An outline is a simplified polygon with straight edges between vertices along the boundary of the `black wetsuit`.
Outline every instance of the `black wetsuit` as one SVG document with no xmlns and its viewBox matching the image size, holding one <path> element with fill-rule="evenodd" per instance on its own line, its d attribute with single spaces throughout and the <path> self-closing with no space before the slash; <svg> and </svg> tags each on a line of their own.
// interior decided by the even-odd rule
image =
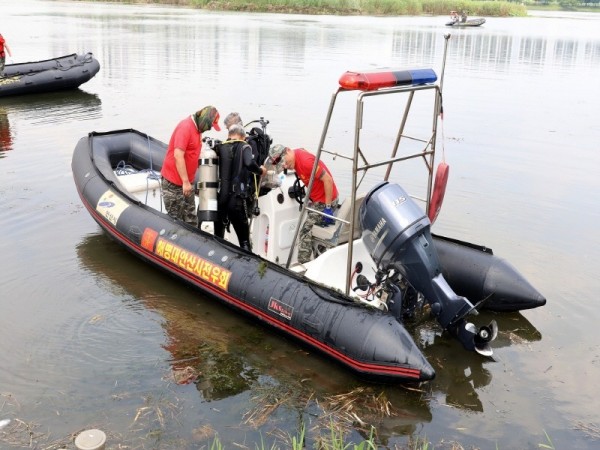
<svg viewBox="0 0 600 450">
<path fill-rule="evenodd" d="M 218 194 L 219 205 L 218 210 L 218 218 L 215 224 L 215 235 L 223 237 L 227 222 L 232 224 L 241 248 L 251 251 L 248 219 L 251 213 L 252 201 L 255 190 L 253 174 L 260 175 L 262 170 L 253 157 L 251 146 L 243 141 L 224 141 L 219 151 L 221 178 L 221 188 Z"/>
</svg>

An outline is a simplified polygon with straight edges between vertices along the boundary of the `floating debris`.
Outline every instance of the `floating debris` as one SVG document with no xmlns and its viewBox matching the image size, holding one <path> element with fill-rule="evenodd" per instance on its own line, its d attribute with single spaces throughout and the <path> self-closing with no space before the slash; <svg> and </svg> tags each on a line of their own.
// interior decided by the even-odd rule
<svg viewBox="0 0 600 450">
<path fill-rule="evenodd" d="M 188 384 L 193 382 L 197 380 L 199 376 L 199 372 L 194 368 L 190 366 L 187 366 L 183 368 L 172 368 L 172 376 L 175 383 L 179 385 L 184 384 Z"/>
<path fill-rule="evenodd" d="M 97 429 L 90 429 L 82 432 L 76 437 L 75 441 L 75 445 L 78 450 L 103 450 L 105 447 L 106 438 L 106 434 L 102 431 Z"/>
</svg>

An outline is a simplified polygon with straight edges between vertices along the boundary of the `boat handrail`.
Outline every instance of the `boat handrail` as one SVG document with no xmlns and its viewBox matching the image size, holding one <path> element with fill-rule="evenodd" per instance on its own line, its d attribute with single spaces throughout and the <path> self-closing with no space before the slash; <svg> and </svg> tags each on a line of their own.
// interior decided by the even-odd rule
<svg viewBox="0 0 600 450">
<path fill-rule="evenodd" d="M 421 158 L 425 156 L 434 154 L 434 151 L 430 150 L 426 150 L 424 151 L 404 156 L 383 160 L 379 162 L 368 164 L 361 166 L 357 167 L 357 171 L 367 171 L 367 170 L 397 162 L 407 161 L 408 160 L 417 158 Z"/>
<path fill-rule="evenodd" d="M 433 69 L 424 69 L 397 71 L 384 70 L 379 73 L 373 71 L 367 72 L 347 72 L 340 79 L 340 85 L 332 95 L 316 153 L 314 163 L 306 191 L 306 198 L 310 198 L 319 161 L 323 152 L 352 162 L 352 169 L 350 218 L 357 215 L 356 205 L 357 191 L 368 170 L 387 165 L 384 181 L 389 179 L 394 164 L 418 158 L 423 159 L 427 172 L 427 193 L 425 201 L 427 211 L 431 197 L 436 147 L 438 119 L 441 112 L 442 83 L 447 50 L 447 43 L 450 35 L 446 33 L 442 72 L 442 77 L 439 81 Z M 390 157 L 371 164 L 361 149 L 361 132 L 363 124 L 364 103 L 368 98 L 392 94 L 404 94 L 408 97 Z M 350 155 L 326 150 L 324 144 L 329 132 L 331 121 L 338 97 L 341 92 L 353 92 L 356 96 L 354 135 L 354 144 Z M 415 95 L 421 92 L 433 92 L 434 100 L 432 121 L 429 137 L 421 138 L 405 134 L 405 128 Z M 287 269 L 291 266 L 293 249 L 298 241 L 300 229 L 308 211 L 313 211 L 323 215 L 321 211 L 315 211 L 307 206 L 308 201 L 303 203 L 286 264 Z M 423 144 L 424 146 L 420 151 L 397 155 L 402 139 Z M 345 294 L 349 296 L 352 270 L 353 245 L 348 245 Z M 350 228 L 348 235 L 354 237 L 356 225 L 354 220 L 350 220 L 348 224 Z M 414 83 L 410 77 L 414 75 Z M 362 174 L 359 181 L 358 173 Z M 339 222 L 336 226 L 343 226 Z"/>
<path fill-rule="evenodd" d="M 412 97 L 418 92 L 425 91 L 434 91 L 436 100 L 441 93 L 438 84 L 430 85 L 405 86 L 389 87 L 375 91 L 362 91 L 343 89 L 339 89 L 332 95 L 325 123 L 315 157 L 315 161 L 306 193 L 306 198 L 309 198 L 313 185 L 318 162 L 323 153 L 333 154 L 353 162 L 350 200 L 352 198 L 351 217 L 356 215 L 355 207 L 356 193 L 359 186 L 358 173 L 362 171 L 363 177 L 369 169 L 389 165 L 387 179 L 392 166 L 396 163 L 417 158 L 423 158 L 428 172 L 428 194 L 426 198 L 430 198 L 430 186 L 433 180 L 433 161 L 435 157 L 435 145 L 437 129 L 437 117 L 438 105 L 434 106 L 433 122 L 430 136 L 426 139 L 419 139 L 411 136 L 411 140 L 425 144 L 425 148 L 418 152 L 414 152 L 407 155 L 396 156 L 400 141 L 404 134 L 404 127 L 412 103 Z M 407 103 L 403 117 L 392 152 L 392 157 L 373 163 L 369 163 L 360 146 L 360 131 L 362 127 L 365 99 L 375 96 L 391 94 L 408 94 L 411 98 Z M 324 143 L 328 133 L 337 98 L 341 92 L 351 92 L 358 93 L 356 100 L 356 114 L 354 130 L 354 143 L 351 156 L 346 155 L 339 152 L 331 152 L 324 149 Z M 350 278 L 352 271 L 351 263 L 352 259 L 352 246 L 348 246 L 348 260 L 346 291 L 347 296 L 350 290 Z M 292 243 L 297 242 L 301 224 L 309 208 L 305 203 L 302 208 Z M 355 225 L 353 220 L 350 224 L 350 235 L 355 236 Z M 286 268 L 290 268 L 293 252 L 289 252 Z M 359 166 L 359 157 L 364 162 Z M 317 213 L 323 215 L 322 211 Z"/>
</svg>

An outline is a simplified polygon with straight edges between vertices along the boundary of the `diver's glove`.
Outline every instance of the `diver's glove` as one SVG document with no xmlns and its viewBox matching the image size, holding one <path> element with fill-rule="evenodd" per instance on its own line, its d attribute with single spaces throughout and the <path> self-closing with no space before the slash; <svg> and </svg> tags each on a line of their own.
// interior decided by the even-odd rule
<svg viewBox="0 0 600 450">
<path fill-rule="evenodd" d="M 335 222 L 333 218 L 323 216 L 323 226 L 328 226 L 334 224 Z M 329 215 L 333 216 L 334 215 L 333 211 L 331 207 L 326 207 L 325 209 L 324 207 L 323 213 Z"/>
</svg>

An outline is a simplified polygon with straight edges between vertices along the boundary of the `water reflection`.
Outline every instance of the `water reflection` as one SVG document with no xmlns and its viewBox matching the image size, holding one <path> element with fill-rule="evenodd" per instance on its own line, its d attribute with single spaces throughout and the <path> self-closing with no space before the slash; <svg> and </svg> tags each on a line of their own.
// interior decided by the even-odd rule
<svg viewBox="0 0 600 450">
<path fill-rule="evenodd" d="M 13 150 L 13 140 L 12 133 L 10 127 L 10 123 L 7 111 L 4 107 L 0 107 L 0 158 L 3 158 L 4 156 L 3 152 Z"/>
<path fill-rule="evenodd" d="M 576 40 L 565 38 L 549 39 L 545 37 L 529 37 L 489 35 L 459 35 L 452 36 L 455 41 L 451 50 L 456 56 L 458 62 L 468 69 L 483 72 L 493 71 L 541 74 L 550 69 L 559 68 L 562 72 L 574 67 L 582 67 L 597 68 L 600 61 L 600 43 L 593 41 Z"/>
<path fill-rule="evenodd" d="M 493 72 L 504 73 L 509 72 L 541 74 L 551 69 L 563 72 L 576 67 L 580 70 L 583 66 L 597 71 L 600 63 L 600 43 L 593 31 L 595 24 L 590 21 L 581 21 L 582 30 L 590 29 L 588 33 L 582 32 L 576 37 L 560 34 L 560 30 L 565 29 L 558 20 L 550 25 L 537 19 L 531 18 L 520 33 L 511 27 L 508 31 L 492 29 L 453 30 L 452 37 L 452 44 L 449 49 L 449 57 L 455 60 L 461 67 L 470 71 L 485 73 Z M 440 54 L 442 50 L 437 34 L 425 29 L 414 29 L 403 27 L 393 32 L 391 49 L 392 55 L 401 57 L 403 62 L 422 64 L 429 61 L 439 61 L 431 56 Z M 501 26 L 508 21 L 500 19 L 495 22 Z M 555 32 L 548 33 L 549 28 Z"/>
<path fill-rule="evenodd" d="M 422 327 L 419 332 L 427 341 L 424 353 L 436 371 L 436 377 L 432 383 L 433 391 L 443 396 L 445 404 L 461 409 L 473 412 L 484 412 L 484 408 L 478 394 L 481 389 L 492 382 L 492 374 L 487 366 L 495 363 L 493 359 L 487 359 L 473 352 L 466 352 L 449 337 L 445 335 L 441 336 L 427 327 Z M 481 312 L 478 317 L 479 323 L 488 323 L 492 320 L 497 320 L 499 332 L 497 339 L 491 344 L 495 351 L 500 348 L 514 345 L 517 346 L 542 340 L 542 334 L 520 313 L 501 313 Z"/>
<path fill-rule="evenodd" d="M 69 90 L 29 95 L 13 96 L 0 99 L 0 105 L 7 114 L 13 115 L 37 125 L 53 125 L 69 121 L 86 120 L 101 118 L 101 100 L 98 95 L 78 89 Z"/>
<path fill-rule="evenodd" d="M 258 376 L 257 370 L 245 363 L 241 355 L 245 349 L 240 350 L 234 336 L 229 335 L 226 323 L 222 324 L 213 317 L 213 311 L 198 311 L 193 302 L 193 295 L 171 282 L 170 278 L 156 273 L 120 248 L 103 235 L 92 235 L 85 238 L 77 247 L 77 253 L 83 268 L 93 273 L 95 277 L 107 279 L 106 287 L 115 294 L 124 290 L 133 305 L 128 307 L 137 308 L 140 301 L 143 307 L 158 313 L 163 320 L 161 325 L 165 332 L 165 341 L 161 346 L 171 354 L 168 362 L 172 368 L 173 381 L 180 384 L 195 383 L 204 400 L 209 401 L 229 397 L 249 389 Z"/>
</svg>

